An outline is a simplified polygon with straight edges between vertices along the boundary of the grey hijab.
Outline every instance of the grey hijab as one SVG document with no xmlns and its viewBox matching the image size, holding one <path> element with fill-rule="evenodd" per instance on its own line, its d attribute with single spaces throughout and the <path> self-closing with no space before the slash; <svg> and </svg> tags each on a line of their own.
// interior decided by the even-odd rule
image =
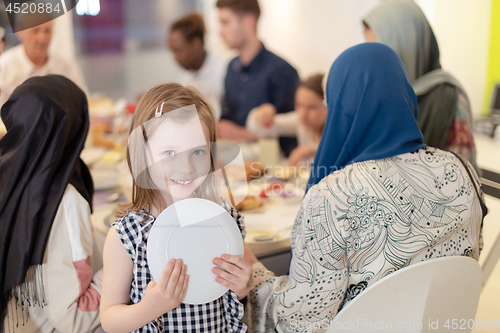
<svg viewBox="0 0 500 333">
<path fill-rule="evenodd" d="M 439 59 L 439 50 L 436 38 L 429 23 L 421 9 L 411 0 L 389 0 L 382 3 L 368 14 L 363 20 L 374 33 L 378 41 L 392 48 L 401 59 L 405 67 L 408 78 L 416 94 L 419 106 L 418 117 L 418 124 L 424 136 L 424 142 L 430 146 L 442 149 L 447 149 L 446 145 L 449 131 L 454 118 L 459 93 L 463 94 L 467 100 L 467 95 L 458 81 L 449 73 L 442 70 Z"/>
<path fill-rule="evenodd" d="M 407 73 L 408 79 L 411 83 L 423 75 L 441 67 L 439 60 L 439 48 L 434 34 L 424 14 L 418 6 L 411 0 L 390 0 L 383 3 L 370 12 L 363 20 L 374 32 L 379 42 L 391 47 L 400 57 L 405 67 Z"/>
<path fill-rule="evenodd" d="M 412 86 L 417 96 L 421 96 L 426 94 L 430 92 L 432 88 L 444 83 L 447 83 L 459 89 L 462 94 L 467 98 L 465 91 L 459 81 L 449 73 L 440 68 L 422 75 L 412 82 Z"/>
</svg>

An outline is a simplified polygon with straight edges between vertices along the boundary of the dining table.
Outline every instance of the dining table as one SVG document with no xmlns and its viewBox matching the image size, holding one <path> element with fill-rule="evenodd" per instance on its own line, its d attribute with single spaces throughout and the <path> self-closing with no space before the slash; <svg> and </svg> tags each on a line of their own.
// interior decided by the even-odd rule
<svg viewBox="0 0 500 333">
<path fill-rule="evenodd" d="M 243 217 L 247 234 L 245 242 L 260 261 L 278 275 L 287 274 L 290 260 L 291 245 L 290 241 L 291 229 L 300 206 L 307 178 L 307 172 L 301 171 L 300 176 L 283 179 L 275 177 L 272 171 L 248 182 L 248 196 L 255 196 L 262 204 L 259 208 L 240 212 Z M 104 246 L 105 239 L 111 225 L 116 219 L 116 210 L 131 200 L 131 177 L 122 154 L 121 158 L 112 150 L 95 147 L 86 147 L 82 154 L 82 158 L 89 166 L 95 185 L 94 205 L 91 219 L 94 232 L 94 259 L 92 266 L 96 268 L 102 267 L 102 250 Z M 259 144 L 245 145 L 242 150 L 245 161 L 257 162 L 258 158 Z M 258 236 L 275 234 L 279 232 L 273 239 L 260 241 Z M 279 161 L 281 169 L 286 168 L 286 158 Z M 276 165 L 269 170 L 277 169 Z M 289 194 L 283 195 L 280 190 Z M 278 183 L 278 191 L 275 190 Z"/>
</svg>

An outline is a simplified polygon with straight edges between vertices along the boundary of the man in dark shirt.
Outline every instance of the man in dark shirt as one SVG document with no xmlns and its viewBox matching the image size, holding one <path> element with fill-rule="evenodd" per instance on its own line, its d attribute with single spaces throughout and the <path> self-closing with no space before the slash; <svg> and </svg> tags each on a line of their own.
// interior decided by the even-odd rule
<svg viewBox="0 0 500 333">
<path fill-rule="evenodd" d="M 218 134 L 223 139 L 234 139 L 251 141 L 257 139 L 254 134 L 246 130 L 245 125 L 248 114 L 255 107 L 275 107 L 278 113 L 284 113 L 294 110 L 294 99 L 295 91 L 300 81 L 296 70 L 284 60 L 266 49 L 257 36 L 257 24 L 260 13 L 260 8 L 257 0 L 218 0 L 217 4 L 221 26 L 220 33 L 229 48 L 237 50 L 240 55 L 230 62 L 225 81 L 225 97 L 222 109 L 222 119 L 217 126 Z M 287 156 L 297 143 L 295 138 L 280 138 L 280 145 Z"/>
</svg>

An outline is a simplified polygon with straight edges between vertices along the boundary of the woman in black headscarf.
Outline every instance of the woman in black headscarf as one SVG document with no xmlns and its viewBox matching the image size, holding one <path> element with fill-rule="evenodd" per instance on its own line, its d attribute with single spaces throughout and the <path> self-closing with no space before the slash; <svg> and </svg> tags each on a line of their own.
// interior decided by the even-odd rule
<svg viewBox="0 0 500 333">
<path fill-rule="evenodd" d="M 430 25 L 421 9 L 411 0 L 390 0 L 381 4 L 371 11 L 363 20 L 365 27 L 365 35 L 368 42 L 380 42 L 392 48 L 401 59 L 405 67 L 408 78 L 414 90 L 418 100 L 418 125 L 422 132 L 426 144 L 440 149 L 451 150 L 468 159 L 477 171 L 476 152 L 472 131 L 472 115 L 469 101 L 466 92 L 458 81 L 449 73 L 442 70 L 439 58 L 439 50 L 437 41 Z"/>
<path fill-rule="evenodd" d="M 92 203 L 93 185 L 89 171 L 79 156 L 83 148 L 89 126 L 86 96 L 73 82 L 61 76 L 52 76 L 30 78 L 17 88 L 1 109 L 1 117 L 7 129 L 7 133 L 0 141 L 0 312 L 4 325 L 0 325 L 0 330 L 22 332 L 51 332 L 55 329 L 62 332 L 91 331 L 99 325 L 98 307 L 100 299 L 100 288 L 99 275 L 93 276 L 89 263 L 92 252 L 92 231 L 90 221 L 90 211 Z"/>
</svg>

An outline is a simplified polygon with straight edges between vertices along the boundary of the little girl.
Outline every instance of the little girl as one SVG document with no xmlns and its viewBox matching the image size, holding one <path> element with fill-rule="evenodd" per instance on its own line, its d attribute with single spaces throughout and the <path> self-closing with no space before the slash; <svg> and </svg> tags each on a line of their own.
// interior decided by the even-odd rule
<svg viewBox="0 0 500 333">
<path fill-rule="evenodd" d="M 320 141 L 327 114 L 327 108 L 324 104 L 324 92 L 323 83 L 324 75 L 318 74 L 309 78 L 298 86 L 295 95 L 295 111 L 280 114 L 276 114 L 276 109 L 272 104 L 266 103 L 254 109 L 249 113 L 246 124 L 248 130 L 260 137 L 272 136 L 297 137 L 298 141 L 298 146 L 290 153 L 288 165 L 295 166 L 302 160 L 306 160 L 314 157 Z"/>
<path fill-rule="evenodd" d="M 216 281 L 230 289 L 226 294 L 208 304 L 190 305 L 181 303 L 189 284 L 185 266 L 181 260 L 170 260 L 157 282 L 152 279 L 146 256 L 148 235 L 158 215 L 171 203 L 191 197 L 198 197 L 218 201 L 233 216 L 244 238 L 245 233 L 242 217 L 232 206 L 217 196 L 213 171 L 217 161 L 210 144 L 216 141 L 215 122 L 211 108 L 199 92 L 192 88 L 172 83 L 157 86 L 145 94 L 138 105 L 133 118 L 127 153 L 128 165 L 134 178 L 132 202 L 126 215 L 115 222 L 108 233 L 104 249 L 104 271 L 101 306 L 101 321 L 105 332 L 245 332 L 247 328 L 240 320 L 243 314 L 243 305 L 238 301 L 248 294 L 252 267 L 241 258 L 224 254 L 213 260 Z"/>
</svg>

